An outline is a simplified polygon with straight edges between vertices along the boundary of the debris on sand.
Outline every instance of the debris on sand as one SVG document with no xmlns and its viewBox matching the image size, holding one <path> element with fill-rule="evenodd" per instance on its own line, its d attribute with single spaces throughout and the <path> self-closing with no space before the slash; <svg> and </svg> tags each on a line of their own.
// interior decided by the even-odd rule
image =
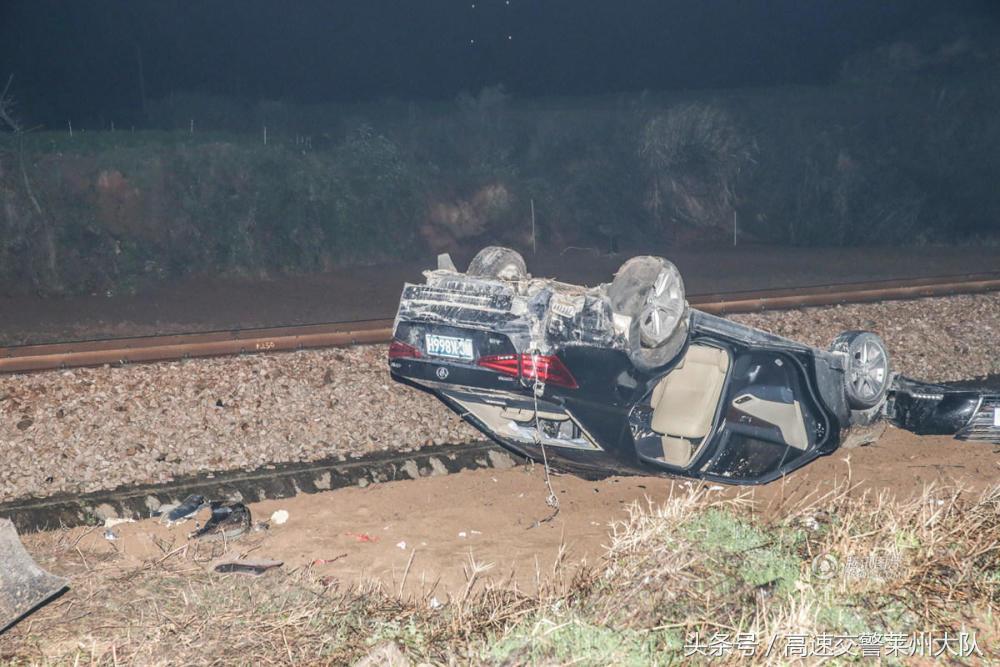
<svg viewBox="0 0 1000 667">
<path fill-rule="evenodd" d="M 226 559 L 224 558 L 214 563 L 212 568 L 214 572 L 224 574 L 240 574 L 252 576 L 260 576 L 269 570 L 283 566 L 283 561 L 267 559 L 246 559 L 234 558 Z"/>
<path fill-rule="evenodd" d="M 112 528 L 118 525 L 126 523 L 134 523 L 135 520 L 131 518 L 118 518 L 110 517 L 105 519 L 104 526 L 106 528 Z"/>
<path fill-rule="evenodd" d="M 170 525 L 185 521 L 195 514 L 197 511 L 206 505 L 206 500 L 204 496 L 197 494 L 188 495 L 179 505 L 165 505 L 160 508 L 161 522 Z"/>
<path fill-rule="evenodd" d="M 320 566 L 330 564 L 347 557 L 349 555 L 345 552 L 338 555 L 332 558 L 320 558 L 314 559 L 311 563 L 312 566 Z"/>
<path fill-rule="evenodd" d="M 211 510 L 211 516 L 203 527 L 191 533 L 188 537 L 205 540 L 234 539 L 249 530 L 252 524 L 251 512 L 247 506 L 240 502 L 232 502 L 214 501 L 210 504 Z"/>
<path fill-rule="evenodd" d="M 379 538 L 365 533 L 353 533 L 349 532 L 344 534 L 346 536 L 356 538 L 356 541 L 361 542 L 374 543 L 379 541 Z"/>
</svg>

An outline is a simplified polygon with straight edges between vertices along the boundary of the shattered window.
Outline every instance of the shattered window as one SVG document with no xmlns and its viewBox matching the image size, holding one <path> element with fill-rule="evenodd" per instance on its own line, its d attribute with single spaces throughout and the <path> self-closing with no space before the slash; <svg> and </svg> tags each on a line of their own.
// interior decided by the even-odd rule
<svg viewBox="0 0 1000 667">
<path fill-rule="evenodd" d="M 746 480 L 764 476 L 772 473 L 802 452 L 782 444 L 739 434 L 730 434 L 722 448 L 722 452 L 707 472 L 723 477 Z"/>
</svg>

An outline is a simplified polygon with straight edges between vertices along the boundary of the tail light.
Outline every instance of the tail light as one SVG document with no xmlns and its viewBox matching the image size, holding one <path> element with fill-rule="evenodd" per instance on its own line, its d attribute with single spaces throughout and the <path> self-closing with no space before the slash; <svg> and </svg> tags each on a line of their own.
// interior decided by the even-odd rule
<svg viewBox="0 0 1000 667">
<path fill-rule="evenodd" d="M 388 359 L 409 358 L 417 358 L 421 357 L 420 350 L 414 346 L 394 339 L 390 344 L 388 352 Z"/>
<path fill-rule="evenodd" d="M 530 380 L 538 380 L 545 383 L 574 389 L 578 388 L 578 384 L 569 370 L 557 356 L 551 355 L 510 354 L 506 355 L 493 355 L 481 357 L 478 361 L 478 365 L 512 377 L 518 377 Z"/>
<path fill-rule="evenodd" d="M 575 389 L 579 386 L 569 370 L 557 356 L 549 355 L 534 355 L 522 354 L 522 376 L 533 380 L 537 378 L 542 382 Z"/>
<path fill-rule="evenodd" d="M 514 354 L 509 354 L 505 355 L 491 355 L 481 357 L 478 362 L 479 366 L 493 370 L 499 373 L 513 377 L 519 377 L 520 373 L 520 355 Z"/>
</svg>

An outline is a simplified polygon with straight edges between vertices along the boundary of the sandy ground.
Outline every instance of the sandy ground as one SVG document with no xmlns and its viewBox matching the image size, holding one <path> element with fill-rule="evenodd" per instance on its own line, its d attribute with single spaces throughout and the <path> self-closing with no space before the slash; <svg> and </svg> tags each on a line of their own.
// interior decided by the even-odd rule
<svg viewBox="0 0 1000 667">
<path fill-rule="evenodd" d="M 551 522 L 538 523 L 550 515 L 540 468 L 526 466 L 513 469 L 469 471 L 443 477 L 385 483 L 250 505 L 255 521 L 267 520 L 277 509 L 289 512 L 288 522 L 248 534 L 227 545 L 230 552 L 284 561 L 286 568 L 309 568 L 346 584 L 375 579 L 395 591 L 441 601 L 464 593 L 473 563 L 486 568 L 478 581 L 512 582 L 525 591 L 533 590 L 537 578 L 550 579 L 554 571 L 568 577 L 581 562 L 601 559 L 611 522 L 625 517 L 625 508 L 632 502 L 662 501 L 672 493 L 685 492 L 697 483 L 677 478 L 615 477 L 590 482 L 571 475 L 557 475 L 552 482 L 560 501 L 560 512 Z M 762 487 L 710 487 L 712 493 L 730 496 L 747 493 L 762 514 L 786 514 L 813 503 L 822 504 L 824 495 L 851 486 L 853 493 L 887 493 L 901 499 L 960 486 L 972 495 L 1000 483 L 1000 447 L 960 442 L 944 437 L 918 437 L 891 427 L 875 445 L 836 452 L 783 479 Z M 193 521 L 167 527 L 152 519 L 114 527 L 119 540 L 107 541 L 103 529 L 73 528 L 70 537 L 81 547 L 43 565 L 60 574 L 82 577 L 89 557 L 114 558 L 124 569 L 154 560 L 186 557 L 205 562 L 228 551 L 224 544 L 194 541 L 185 549 Z M 27 548 L 41 551 L 48 534 L 25 536 Z"/>
</svg>

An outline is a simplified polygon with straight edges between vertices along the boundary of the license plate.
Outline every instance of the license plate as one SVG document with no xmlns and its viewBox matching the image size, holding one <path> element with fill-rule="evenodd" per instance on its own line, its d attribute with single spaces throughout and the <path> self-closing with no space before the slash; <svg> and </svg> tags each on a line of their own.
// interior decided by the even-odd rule
<svg viewBox="0 0 1000 667">
<path fill-rule="evenodd" d="M 993 425 L 1000 428 L 1000 407 L 994 409 L 993 421 Z"/>
<path fill-rule="evenodd" d="M 471 339 L 467 338 L 455 337 L 432 334 L 426 334 L 426 350 L 429 355 L 449 358 L 470 361 L 474 359 L 473 343 Z"/>
</svg>

